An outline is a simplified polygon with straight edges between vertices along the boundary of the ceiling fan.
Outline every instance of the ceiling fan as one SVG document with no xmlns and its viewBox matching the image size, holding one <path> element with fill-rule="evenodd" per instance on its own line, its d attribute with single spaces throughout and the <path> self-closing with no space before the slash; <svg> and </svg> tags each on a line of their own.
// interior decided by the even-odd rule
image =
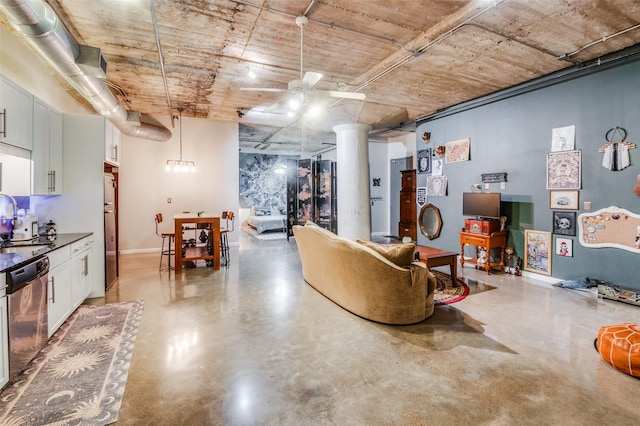
<svg viewBox="0 0 640 426">
<path fill-rule="evenodd" d="M 258 88 L 243 87 L 239 89 L 242 91 L 253 91 L 289 93 L 289 103 L 290 113 L 297 112 L 301 112 L 302 117 L 310 111 L 304 111 L 306 107 L 313 108 L 310 102 L 313 97 L 329 97 L 342 99 L 365 100 L 365 94 L 357 92 L 338 91 L 326 90 L 319 90 L 314 87 L 324 77 L 321 73 L 310 71 L 304 72 L 304 56 L 303 52 L 304 44 L 304 28 L 308 23 L 308 18 L 305 16 L 298 16 L 295 20 L 296 25 L 300 27 L 300 78 L 293 80 L 288 83 L 288 88 Z M 276 102 L 264 110 L 263 113 L 268 113 L 273 111 L 280 106 L 280 102 Z"/>
</svg>

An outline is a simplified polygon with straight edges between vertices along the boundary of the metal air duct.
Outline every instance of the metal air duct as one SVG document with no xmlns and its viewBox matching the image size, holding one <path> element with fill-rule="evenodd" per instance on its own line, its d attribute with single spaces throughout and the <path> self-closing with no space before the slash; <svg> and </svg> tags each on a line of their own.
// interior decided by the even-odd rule
<svg viewBox="0 0 640 426">
<path fill-rule="evenodd" d="M 171 137 L 171 131 L 164 127 L 132 119 L 136 114 L 130 114 L 108 88 L 103 79 L 87 74 L 85 63 L 78 64 L 82 48 L 73 38 L 50 6 L 43 0 L 0 0 L 0 8 L 14 27 L 42 57 L 48 61 L 52 67 L 58 71 L 62 77 L 88 101 L 98 113 L 108 119 L 125 134 L 135 137 L 158 141 L 168 141 Z"/>
</svg>

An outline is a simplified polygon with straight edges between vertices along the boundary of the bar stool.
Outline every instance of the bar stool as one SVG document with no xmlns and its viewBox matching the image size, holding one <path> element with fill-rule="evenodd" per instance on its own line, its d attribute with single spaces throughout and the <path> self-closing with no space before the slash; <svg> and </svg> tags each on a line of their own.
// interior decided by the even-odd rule
<svg viewBox="0 0 640 426">
<path fill-rule="evenodd" d="M 168 261 L 168 266 L 166 270 L 174 269 L 171 265 L 171 258 L 175 253 L 175 248 L 172 248 L 172 245 L 175 241 L 175 232 L 165 232 L 159 233 L 158 225 L 163 222 L 162 213 L 155 214 L 156 234 L 157 235 L 162 237 L 162 245 L 160 263 L 159 270 L 162 271 L 162 259 L 166 254 Z M 165 250 L 165 241 L 168 237 L 168 249 Z"/>
<path fill-rule="evenodd" d="M 234 231 L 234 220 L 235 216 L 232 211 L 223 211 L 221 218 L 225 220 L 226 222 L 225 228 L 220 228 L 220 238 L 221 260 L 221 265 L 224 261 L 224 266 L 228 266 L 230 260 L 229 256 L 229 252 L 228 233 Z M 231 229 L 229 229 L 229 221 L 231 221 Z"/>
</svg>

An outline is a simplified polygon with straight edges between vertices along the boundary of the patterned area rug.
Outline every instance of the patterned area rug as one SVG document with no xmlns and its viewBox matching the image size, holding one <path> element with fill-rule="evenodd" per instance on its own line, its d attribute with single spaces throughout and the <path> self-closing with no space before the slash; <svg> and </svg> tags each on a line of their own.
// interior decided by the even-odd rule
<svg viewBox="0 0 640 426">
<path fill-rule="evenodd" d="M 436 278 L 437 284 L 434 299 L 436 305 L 443 305 L 455 303 L 467 297 L 470 291 L 468 285 L 463 281 L 457 278 L 455 286 L 452 283 L 451 276 L 442 272 L 433 269 L 432 272 Z"/>
<path fill-rule="evenodd" d="M 65 425 L 80 424 L 105 425 L 116 421 L 124 392 L 131 358 L 143 308 L 143 300 L 96 306 L 80 306 L 51 338 L 46 346 L 0 395 L 0 425 Z"/>
</svg>

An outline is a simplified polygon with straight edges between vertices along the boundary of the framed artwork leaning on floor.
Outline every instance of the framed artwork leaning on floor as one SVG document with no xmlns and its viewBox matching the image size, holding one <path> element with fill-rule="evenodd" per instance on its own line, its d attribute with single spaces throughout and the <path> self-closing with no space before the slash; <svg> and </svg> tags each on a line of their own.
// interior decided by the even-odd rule
<svg viewBox="0 0 640 426">
<path fill-rule="evenodd" d="M 551 234 L 550 232 L 530 230 L 526 229 L 524 235 L 525 243 L 524 270 L 547 275 L 551 275 L 551 255 L 552 245 Z"/>
</svg>

